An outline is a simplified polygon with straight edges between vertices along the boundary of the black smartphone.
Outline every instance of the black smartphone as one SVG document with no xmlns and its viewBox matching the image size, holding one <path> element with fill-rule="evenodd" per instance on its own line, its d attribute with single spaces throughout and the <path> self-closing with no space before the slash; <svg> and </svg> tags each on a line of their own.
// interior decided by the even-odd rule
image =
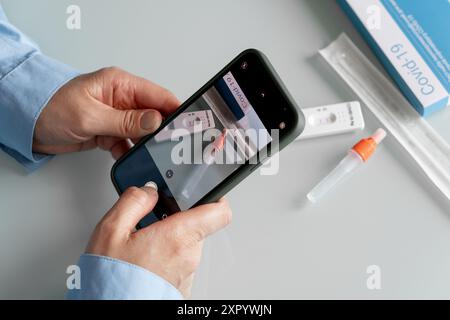
<svg viewBox="0 0 450 320">
<path fill-rule="evenodd" d="M 158 185 L 159 200 L 153 211 L 140 221 L 137 228 L 141 228 L 175 213 L 202 204 L 218 200 L 259 166 L 269 156 L 284 147 L 298 136 L 304 128 L 304 117 L 287 91 L 266 57 L 259 50 L 249 49 L 240 54 L 181 106 L 175 113 L 165 120 L 156 132 L 144 138 L 114 164 L 111 173 L 112 181 L 119 194 L 131 186 L 142 186 L 151 181 Z"/>
</svg>

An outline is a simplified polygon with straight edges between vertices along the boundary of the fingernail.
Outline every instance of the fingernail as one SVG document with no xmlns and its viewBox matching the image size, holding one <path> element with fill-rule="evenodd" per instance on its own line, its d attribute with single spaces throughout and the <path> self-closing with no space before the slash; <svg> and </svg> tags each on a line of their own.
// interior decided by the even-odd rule
<svg viewBox="0 0 450 320">
<path fill-rule="evenodd" d="M 149 187 L 155 189 L 153 190 L 158 191 L 158 187 L 156 183 L 152 181 L 150 181 L 146 183 L 145 186 L 145 187 Z"/>
<path fill-rule="evenodd" d="M 150 110 L 143 114 L 140 121 L 140 125 L 143 130 L 149 131 L 153 131 L 157 129 L 161 123 L 161 116 L 158 111 L 152 110 Z"/>
</svg>

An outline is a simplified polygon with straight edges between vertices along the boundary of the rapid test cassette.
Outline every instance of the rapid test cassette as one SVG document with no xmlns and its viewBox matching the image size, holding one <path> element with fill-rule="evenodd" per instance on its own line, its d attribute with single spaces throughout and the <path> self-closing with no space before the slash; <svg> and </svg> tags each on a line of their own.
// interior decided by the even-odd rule
<svg viewBox="0 0 450 320">
<path fill-rule="evenodd" d="M 324 136 L 339 134 L 364 129 L 365 124 L 361 109 L 360 103 L 357 100 L 352 102 L 349 102 L 317 107 L 302 109 L 305 117 L 305 127 L 303 133 L 295 140 L 300 140 Z"/>
</svg>

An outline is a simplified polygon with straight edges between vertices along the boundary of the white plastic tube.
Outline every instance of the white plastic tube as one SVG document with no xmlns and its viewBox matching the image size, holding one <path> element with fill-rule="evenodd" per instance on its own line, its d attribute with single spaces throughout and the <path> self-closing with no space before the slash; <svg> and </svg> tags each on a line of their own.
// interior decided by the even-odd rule
<svg viewBox="0 0 450 320">
<path fill-rule="evenodd" d="M 343 158 L 339 164 L 316 186 L 315 186 L 313 190 L 307 194 L 307 197 L 311 202 L 316 203 L 326 194 L 345 178 L 350 176 L 351 173 L 355 171 L 355 169 L 364 163 L 363 159 L 354 151 L 350 150 L 345 158 Z"/>
<path fill-rule="evenodd" d="M 446 197 L 450 200 L 450 146 L 412 107 L 401 93 L 361 52 L 345 34 L 341 34 L 337 39 L 324 49 L 319 52 L 332 67 L 352 89 L 414 159 L 429 178 Z"/>
<path fill-rule="evenodd" d="M 381 128 L 376 130 L 374 134 L 367 138 L 361 140 L 350 150 L 345 158 L 340 161 L 340 162 L 318 185 L 314 187 L 312 191 L 307 194 L 307 197 L 311 202 L 316 203 L 326 194 L 343 180 L 352 174 L 355 170 L 372 156 L 377 147 L 386 136 L 386 131 Z"/>
</svg>

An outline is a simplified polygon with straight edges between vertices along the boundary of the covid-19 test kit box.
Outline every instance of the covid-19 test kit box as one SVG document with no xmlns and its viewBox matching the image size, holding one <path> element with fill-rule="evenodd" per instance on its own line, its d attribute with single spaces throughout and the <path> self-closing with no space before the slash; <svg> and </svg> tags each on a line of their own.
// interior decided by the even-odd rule
<svg viewBox="0 0 450 320">
<path fill-rule="evenodd" d="M 342 7 L 365 38 L 400 89 L 417 111 L 424 116 L 450 105 L 450 0 L 338 0 Z"/>
</svg>

